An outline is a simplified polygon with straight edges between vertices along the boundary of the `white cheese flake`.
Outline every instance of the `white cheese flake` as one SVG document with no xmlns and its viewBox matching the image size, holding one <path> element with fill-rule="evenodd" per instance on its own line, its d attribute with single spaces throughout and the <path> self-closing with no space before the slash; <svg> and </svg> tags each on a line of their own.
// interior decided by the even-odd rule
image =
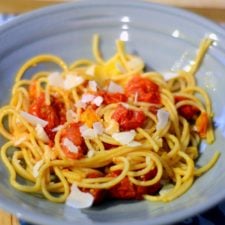
<svg viewBox="0 0 225 225">
<path fill-rule="evenodd" d="M 93 149 L 89 149 L 88 153 L 87 151 L 87 156 L 88 158 L 92 158 L 94 156 L 95 152 Z"/>
<path fill-rule="evenodd" d="M 96 134 L 96 135 L 100 135 L 104 132 L 104 128 L 101 122 L 96 122 L 94 123 L 93 124 L 93 129 Z"/>
<path fill-rule="evenodd" d="M 93 101 L 95 97 L 95 95 L 90 94 L 86 93 L 82 95 L 81 100 L 82 103 L 86 103 L 85 104 Z"/>
<path fill-rule="evenodd" d="M 81 101 L 77 101 L 75 104 L 75 107 L 80 108 L 81 108 L 85 109 L 87 105 L 85 104 L 87 103 L 85 103 L 80 100 Z"/>
<path fill-rule="evenodd" d="M 48 81 L 49 85 L 61 88 L 63 88 L 64 81 L 62 77 L 59 72 L 52 72 L 48 77 Z"/>
<path fill-rule="evenodd" d="M 38 177 L 39 173 L 39 171 L 44 162 L 43 158 L 42 160 L 41 160 L 37 162 L 36 163 L 33 167 L 32 171 L 33 175 L 35 178 Z"/>
<path fill-rule="evenodd" d="M 119 85 L 112 81 L 110 81 L 108 88 L 108 92 L 111 93 L 124 93 L 124 91 L 123 87 Z"/>
<path fill-rule="evenodd" d="M 141 143 L 136 141 L 132 141 L 128 144 L 127 145 L 127 146 L 132 147 L 136 147 L 141 146 Z"/>
<path fill-rule="evenodd" d="M 43 127 L 39 124 L 37 124 L 35 128 L 35 133 L 36 131 L 37 138 L 45 143 L 48 143 L 49 142 L 49 138 Z"/>
<path fill-rule="evenodd" d="M 20 137 L 15 139 L 14 142 L 14 146 L 18 146 L 27 139 L 27 136 L 23 135 L 25 136 L 20 136 Z"/>
<path fill-rule="evenodd" d="M 94 65 L 92 65 L 88 67 L 86 71 L 86 74 L 90 76 L 94 76 L 95 74 L 96 66 Z"/>
<path fill-rule="evenodd" d="M 166 194 L 170 191 L 175 187 L 173 184 L 165 184 L 161 190 L 159 191 L 159 195 L 162 196 Z"/>
<path fill-rule="evenodd" d="M 66 200 L 66 205 L 67 205 L 74 208 L 79 209 L 91 207 L 94 201 L 94 197 L 88 192 L 84 192 L 80 191 L 80 190 L 74 183 L 71 187 L 71 191 L 67 199 Z"/>
<path fill-rule="evenodd" d="M 104 101 L 103 97 L 99 96 L 95 97 L 92 101 L 92 103 L 96 105 L 96 106 L 100 106 L 103 102 Z"/>
<path fill-rule="evenodd" d="M 106 127 L 105 125 L 105 129 L 104 132 L 111 135 L 114 133 L 118 133 L 119 131 L 119 123 L 113 119 L 109 120 L 111 121 L 105 122 Z"/>
<path fill-rule="evenodd" d="M 96 92 L 97 92 L 97 86 L 98 86 L 96 81 L 92 80 L 91 79 L 88 83 L 88 87 L 91 91 Z"/>
<path fill-rule="evenodd" d="M 123 145 L 127 145 L 129 144 L 133 141 L 136 134 L 135 130 L 131 130 L 129 131 L 114 133 L 112 135 L 113 139 L 114 139 L 119 142 L 119 143 Z"/>
<path fill-rule="evenodd" d="M 142 59 L 139 57 L 133 57 L 132 59 L 127 62 L 127 67 L 128 65 L 129 69 L 134 70 L 141 67 L 144 67 L 144 63 Z"/>
<path fill-rule="evenodd" d="M 178 73 L 172 72 L 163 72 L 161 73 L 165 81 L 167 81 L 171 79 L 173 79 L 179 76 Z"/>
<path fill-rule="evenodd" d="M 77 146 L 73 144 L 73 142 L 67 138 L 64 138 L 63 140 L 63 144 L 70 152 L 74 153 L 78 153 L 78 149 L 79 150 Z"/>
<path fill-rule="evenodd" d="M 59 125 L 59 126 L 53 128 L 52 131 L 53 132 L 57 132 L 61 130 L 64 126 L 63 125 Z"/>
<path fill-rule="evenodd" d="M 40 118 L 33 115 L 29 113 L 22 111 L 21 110 L 20 114 L 26 121 L 35 126 L 39 124 L 43 127 L 45 127 L 48 123 L 47 121 L 40 119 Z"/>
<path fill-rule="evenodd" d="M 70 109 L 66 111 L 66 118 L 67 122 L 71 122 L 77 119 L 77 114 L 72 110 Z"/>
<path fill-rule="evenodd" d="M 158 121 L 156 125 L 156 129 L 157 131 L 161 130 L 165 128 L 168 122 L 169 118 L 169 112 L 163 109 L 159 109 L 157 112 L 157 119 Z"/>
<path fill-rule="evenodd" d="M 87 125 L 84 125 L 80 126 L 81 137 L 82 136 L 84 138 L 91 139 L 93 139 L 98 136 L 96 134 L 94 130 L 95 129 L 92 129 L 86 126 Z"/>
<path fill-rule="evenodd" d="M 80 76 L 69 74 L 68 74 L 65 79 L 64 82 L 64 89 L 69 90 L 73 88 L 78 86 L 84 82 L 84 79 Z"/>
</svg>

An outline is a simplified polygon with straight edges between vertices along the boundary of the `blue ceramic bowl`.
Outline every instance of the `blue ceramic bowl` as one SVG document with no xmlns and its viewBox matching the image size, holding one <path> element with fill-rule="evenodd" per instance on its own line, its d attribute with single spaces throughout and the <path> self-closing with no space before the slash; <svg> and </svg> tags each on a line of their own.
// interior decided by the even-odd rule
<svg viewBox="0 0 225 225">
<path fill-rule="evenodd" d="M 101 206 L 83 210 L 78 210 L 67 207 L 63 204 L 52 203 L 25 193 L 18 192 L 9 185 L 7 172 L 4 166 L 0 163 L 0 207 L 5 209 L 30 222 L 45 225 L 95 225 L 100 224 L 117 225 L 155 225 L 171 223 L 186 218 L 209 208 L 225 198 L 225 155 L 224 151 L 225 139 L 225 106 L 224 102 L 225 88 L 225 31 L 213 23 L 196 15 L 177 9 L 140 1 L 123 1 L 119 0 L 107 1 L 89 0 L 85 1 L 79 1 L 73 4 L 64 4 L 40 10 L 21 16 L 4 26 L 0 28 L 0 72 L 1 76 L 0 91 L 0 105 L 6 103 L 9 98 L 10 90 L 14 76 L 19 67 L 29 58 L 41 53 L 49 53 L 58 55 L 63 58 L 69 63 L 76 59 L 83 57 L 91 58 L 91 41 L 93 33 L 99 33 L 102 39 L 102 49 L 106 58 L 114 53 L 114 40 L 120 38 L 127 41 L 128 51 L 136 53 L 142 57 L 150 68 L 161 71 L 168 71 L 185 52 L 184 63 L 188 62 L 193 56 L 201 39 L 208 34 L 217 40 L 208 53 L 197 75 L 200 83 L 209 93 L 213 101 L 213 107 L 215 112 L 216 136 L 216 142 L 209 146 L 203 143 L 201 156 L 198 162 L 199 166 L 205 163 L 213 156 L 215 150 L 219 150 L 223 153 L 217 164 L 208 173 L 197 179 L 192 188 L 181 197 L 170 203 L 152 203 L 144 201 L 136 202 L 118 202 L 108 203 Z"/>
</svg>

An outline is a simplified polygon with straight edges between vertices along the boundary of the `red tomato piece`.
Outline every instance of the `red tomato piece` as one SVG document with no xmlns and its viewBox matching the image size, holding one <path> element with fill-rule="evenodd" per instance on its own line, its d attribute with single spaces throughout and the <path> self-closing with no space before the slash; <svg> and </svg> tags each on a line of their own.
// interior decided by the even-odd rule
<svg viewBox="0 0 225 225">
<path fill-rule="evenodd" d="M 109 196 L 112 198 L 119 199 L 132 200 L 134 199 L 139 200 L 143 199 L 143 195 L 148 194 L 154 194 L 161 188 L 161 184 L 160 186 L 159 182 L 153 185 L 149 186 L 138 186 L 132 183 L 127 176 L 121 181 L 121 182 L 109 189 Z M 146 175 L 140 178 L 140 180 L 147 180 L 151 179 L 156 175 L 156 171 L 154 170 L 152 170 Z M 108 176 L 115 177 L 119 175 L 120 173 L 120 171 L 116 171 L 106 175 Z"/>
<path fill-rule="evenodd" d="M 158 104 L 160 104 L 160 97 L 159 86 L 147 78 L 143 78 L 140 76 L 134 76 L 128 83 L 126 87 L 125 88 L 125 92 L 127 97 L 133 96 L 137 95 L 137 100 L 140 101 Z"/>
<path fill-rule="evenodd" d="M 78 159 L 83 157 L 87 150 L 82 136 L 81 137 L 80 128 L 79 130 L 80 124 L 78 123 L 70 123 L 67 127 L 62 130 L 61 137 L 61 139 L 62 143 L 65 138 L 66 138 L 70 140 L 74 145 L 78 147 L 78 152 L 76 153 L 69 151 L 69 150 L 66 146 L 62 145 L 62 149 L 64 153 L 68 158 L 73 159 Z"/>
<path fill-rule="evenodd" d="M 197 115 L 199 115 L 200 112 L 198 108 L 194 106 L 190 105 L 184 105 L 178 108 L 178 113 L 182 116 L 189 121 L 194 119 Z M 187 100 L 187 98 L 179 96 L 175 96 L 175 103 L 176 103 L 183 100 Z"/>
<path fill-rule="evenodd" d="M 128 130 L 135 129 L 139 127 L 143 126 L 144 122 L 145 122 L 146 118 L 145 114 L 141 111 L 138 111 L 130 110 L 119 104 L 112 116 L 112 118 L 116 120 L 119 123 L 121 131 L 122 130 Z"/>
<path fill-rule="evenodd" d="M 32 81 L 28 88 L 29 99 L 30 98 L 32 100 L 36 98 L 37 96 L 37 83 L 34 81 Z"/>
<path fill-rule="evenodd" d="M 103 97 L 104 101 L 104 104 L 108 105 L 109 104 L 113 103 L 126 102 L 127 100 L 127 98 L 125 94 L 121 93 L 109 93 L 105 91 L 101 91 L 100 93 L 99 91 L 99 95 Z"/>
<path fill-rule="evenodd" d="M 197 117 L 196 123 L 196 125 L 195 123 L 198 132 L 201 138 L 205 138 L 206 136 L 209 123 L 208 117 L 206 112 L 202 112 L 198 118 Z"/>
<path fill-rule="evenodd" d="M 29 108 L 29 113 L 42 119 L 48 121 L 47 127 L 46 125 L 45 128 L 44 128 L 50 140 L 53 141 L 55 136 L 55 132 L 52 131 L 53 128 L 59 126 L 57 125 L 63 124 L 66 120 L 65 112 L 65 108 L 64 104 L 57 99 L 56 98 L 52 98 L 51 101 L 51 105 L 46 105 L 45 101 L 45 97 L 44 93 L 41 93 L 39 96 L 34 99 L 33 100 Z"/>
<path fill-rule="evenodd" d="M 106 195 L 106 190 L 104 189 L 88 188 L 80 188 L 81 191 L 85 192 L 89 192 L 94 198 L 94 205 L 100 204 L 105 199 Z M 89 174 L 88 174 L 87 178 L 95 178 L 102 177 L 103 175 L 99 173 L 91 173 Z"/>
</svg>

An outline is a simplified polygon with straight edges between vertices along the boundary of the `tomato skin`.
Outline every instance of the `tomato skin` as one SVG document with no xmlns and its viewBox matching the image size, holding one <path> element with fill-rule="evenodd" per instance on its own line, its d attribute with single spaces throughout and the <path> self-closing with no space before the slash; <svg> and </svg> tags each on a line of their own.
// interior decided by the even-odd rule
<svg viewBox="0 0 225 225">
<path fill-rule="evenodd" d="M 105 199 L 107 192 L 105 189 L 88 188 L 80 188 L 81 191 L 85 192 L 89 192 L 94 198 L 94 205 L 97 205 L 101 203 Z M 89 174 L 88 173 L 87 178 L 95 178 L 102 177 L 103 175 L 99 173 L 94 173 L 94 172 Z"/>
<path fill-rule="evenodd" d="M 134 96 L 137 94 L 137 100 L 139 101 L 152 103 L 156 104 L 160 104 L 161 101 L 160 98 L 159 86 L 147 78 L 143 78 L 140 76 L 135 76 L 130 80 L 125 88 L 125 92 L 127 97 Z"/>
<path fill-rule="evenodd" d="M 145 114 L 141 111 L 138 111 L 130 110 L 119 104 L 112 116 L 112 119 L 116 120 L 119 123 L 121 131 L 122 130 L 128 130 L 135 129 L 142 126 L 145 122 L 146 118 Z"/>
<path fill-rule="evenodd" d="M 189 121 L 194 120 L 194 119 L 200 112 L 200 111 L 197 107 L 190 105 L 184 105 L 178 108 L 178 113 L 183 117 Z M 183 100 L 186 100 L 189 99 L 181 96 L 175 96 L 175 103 L 176 103 Z"/>
<path fill-rule="evenodd" d="M 69 150 L 66 146 L 62 145 L 62 149 L 64 153 L 68 158 L 73 159 L 79 159 L 83 157 L 86 153 L 87 150 L 82 136 L 79 129 L 80 125 L 79 123 L 70 123 L 69 125 L 62 130 L 61 137 L 61 143 L 66 138 L 70 140 L 72 143 L 78 147 L 78 153 L 74 153 L 69 151 Z"/>
<path fill-rule="evenodd" d="M 197 117 L 196 123 L 196 125 L 195 123 L 198 132 L 201 138 L 205 138 L 206 136 L 209 123 L 209 120 L 206 112 L 202 112 L 198 118 Z"/>
<path fill-rule="evenodd" d="M 105 91 L 101 91 L 100 93 L 99 91 L 99 95 L 103 97 L 104 101 L 103 103 L 107 105 L 113 103 L 126 102 L 127 100 L 127 96 L 125 94 L 121 93 L 110 93 Z"/>
<path fill-rule="evenodd" d="M 161 187 L 160 183 L 159 182 L 153 185 L 149 186 L 138 186 L 132 183 L 127 176 L 122 180 L 122 181 L 108 190 L 109 192 L 109 196 L 114 199 L 134 200 L 139 200 L 143 199 L 143 195 L 150 194 L 155 194 Z M 155 168 L 148 173 L 140 178 L 140 180 L 146 181 L 147 180 L 154 178 L 155 174 L 156 176 L 157 171 Z M 107 175 L 108 176 L 115 177 L 119 175 L 121 171 L 114 171 Z"/>
<path fill-rule="evenodd" d="M 42 119 L 48 121 L 48 124 L 44 128 L 50 140 L 53 141 L 56 133 L 51 130 L 55 127 L 56 127 L 61 124 L 65 123 L 66 119 L 65 112 L 65 107 L 63 103 L 58 100 L 59 99 L 53 98 L 51 99 L 51 103 L 50 105 L 46 105 L 45 100 L 45 96 L 42 92 L 39 96 L 33 99 L 29 108 L 29 113 Z"/>
</svg>

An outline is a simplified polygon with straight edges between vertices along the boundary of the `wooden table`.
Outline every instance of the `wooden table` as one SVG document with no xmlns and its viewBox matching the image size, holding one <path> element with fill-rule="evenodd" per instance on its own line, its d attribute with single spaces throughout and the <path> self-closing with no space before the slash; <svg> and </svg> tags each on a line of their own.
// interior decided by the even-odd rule
<svg viewBox="0 0 225 225">
<path fill-rule="evenodd" d="M 220 24 L 225 24 L 225 0 L 181 0 L 183 1 L 177 0 L 149 0 L 155 2 L 159 2 L 164 4 L 168 4 L 180 7 L 198 14 L 208 18 Z M 0 3 L 0 12 L 9 13 L 21 13 L 30 10 L 34 9 L 58 2 L 61 0 L 20 0 L 21 1 L 13 0 L 8 0 Z M 0 225 L 19 225 L 18 219 L 14 216 L 0 209 Z M 72 0 L 70 1 L 76 1 Z"/>
</svg>

